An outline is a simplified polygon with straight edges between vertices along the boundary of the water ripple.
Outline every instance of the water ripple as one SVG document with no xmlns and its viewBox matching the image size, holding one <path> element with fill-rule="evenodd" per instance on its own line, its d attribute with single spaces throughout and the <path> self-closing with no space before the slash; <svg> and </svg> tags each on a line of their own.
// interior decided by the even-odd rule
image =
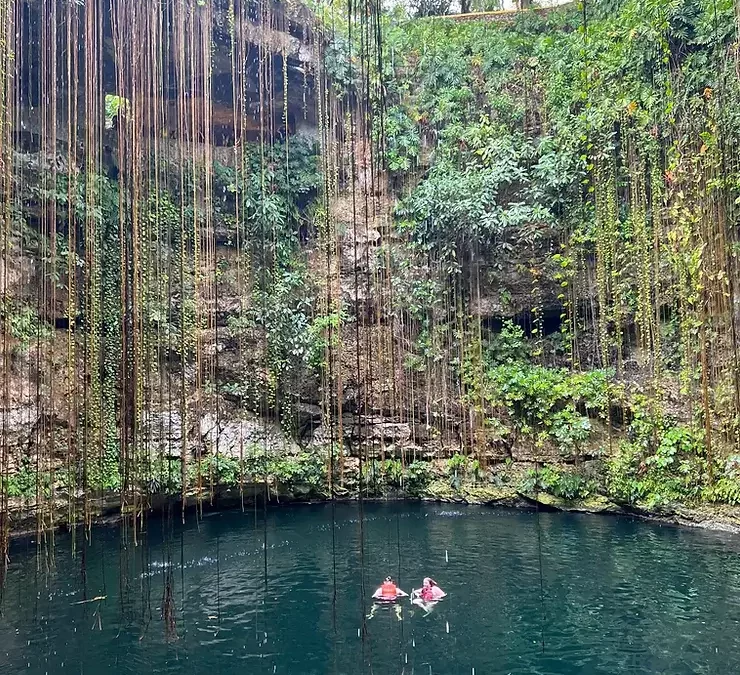
<svg viewBox="0 0 740 675">
<path fill-rule="evenodd" d="M 182 673 L 243 675 L 245 665 L 250 672 L 301 675 L 385 673 L 457 675 L 477 674 L 618 675 L 659 671 L 673 675 L 732 673 L 740 657 L 740 543 L 732 538 L 617 519 L 557 514 L 532 514 L 463 507 L 367 503 L 362 520 L 355 504 L 269 510 L 267 522 L 224 512 L 188 526 L 167 545 L 151 530 L 146 546 L 124 548 L 108 534 L 96 532 L 84 560 L 69 554 L 69 542 L 59 536 L 56 565 L 47 572 L 30 554 L 13 550 L 4 613 L 0 618 L 0 673 L 38 675 L 52 673 Z M 406 591 L 418 586 L 424 576 L 434 576 L 450 596 L 428 614 L 406 602 L 399 605 L 401 622 L 393 606 L 373 607 L 369 595 L 389 572 Z M 169 595 L 174 623 L 168 630 L 161 619 L 163 600 Z"/>
</svg>

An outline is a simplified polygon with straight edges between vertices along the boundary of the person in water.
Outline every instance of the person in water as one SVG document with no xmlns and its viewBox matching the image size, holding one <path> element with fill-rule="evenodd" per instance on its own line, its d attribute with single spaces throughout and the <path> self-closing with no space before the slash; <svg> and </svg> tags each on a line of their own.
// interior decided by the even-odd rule
<svg viewBox="0 0 740 675">
<path fill-rule="evenodd" d="M 435 602 L 440 600 L 448 595 L 439 587 L 436 581 L 426 576 L 423 580 L 423 584 L 418 595 L 426 602 Z"/>
<path fill-rule="evenodd" d="M 397 587 L 392 578 L 388 576 L 380 587 L 374 592 L 372 597 L 375 601 L 367 618 L 372 619 L 380 604 L 394 603 L 396 614 L 399 621 L 402 620 L 400 605 L 395 604 L 395 601 L 404 597 L 408 597 L 409 594 Z"/>
<path fill-rule="evenodd" d="M 422 608 L 428 615 L 440 599 L 444 598 L 447 595 L 439 586 L 436 581 L 428 577 L 425 577 L 421 588 L 412 590 L 412 603 Z"/>
<path fill-rule="evenodd" d="M 388 576 L 380 587 L 374 592 L 373 597 L 374 599 L 384 601 L 394 601 L 397 599 L 404 597 L 408 597 L 408 594 L 396 586 L 392 579 L 392 577 Z"/>
</svg>

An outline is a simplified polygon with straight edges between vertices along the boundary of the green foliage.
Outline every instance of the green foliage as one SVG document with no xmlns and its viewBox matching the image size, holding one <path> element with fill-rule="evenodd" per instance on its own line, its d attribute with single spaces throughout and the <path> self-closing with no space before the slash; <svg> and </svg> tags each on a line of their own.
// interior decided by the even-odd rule
<svg viewBox="0 0 740 675">
<path fill-rule="evenodd" d="M 551 435 L 554 439 L 562 453 L 567 456 L 577 455 L 581 446 L 589 439 L 592 429 L 591 419 L 580 414 L 573 408 L 567 407 L 555 413 L 552 417 Z"/>
<path fill-rule="evenodd" d="M 464 481 L 471 481 L 476 484 L 481 478 L 481 469 L 479 460 L 455 453 L 446 463 L 446 468 L 450 483 L 454 489 L 458 489 Z"/>
<path fill-rule="evenodd" d="M 124 97 L 111 94 L 105 94 L 105 129 L 112 129 L 116 118 L 124 118 L 130 115 L 130 102 Z"/>
<path fill-rule="evenodd" d="M 520 490 L 525 493 L 530 494 L 541 491 L 568 501 L 585 499 L 595 493 L 597 487 L 595 482 L 576 470 L 565 470 L 545 465 L 538 470 L 534 469 L 528 471 L 520 486 Z"/>
<path fill-rule="evenodd" d="M 391 458 L 383 461 L 375 459 L 365 463 L 362 468 L 363 490 L 372 495 L 381 496 L 389 489 L 397 489 L 402 487 L 404 476 L 401 461 Z"/>
<path fill-rule="evenodd" d="M 339 310 L 334 311 L 327 315 L 316 316 L 311 322 L 307 329 L 308 333 L 306 337 L 307 348 L 305 358 L 305 362 L 310 369 L 315 372 L 328 368 L 327 356 L 330 348 L 338 347 L 341 328 L 349 319 L 345 307 L 342 303 Z"/>
<path fill-rule="evenodd" d="M 698 501 L 709 483 L 708 468 L 702 430 L 684 426 L 662 416 L 650 401 L 642 397 L 635 397 L 632 403 L 633 418 L 628 431 L 628 439 L 622 442 L 616 455 L 608 459 L 608 489 L 616 499 L 632 504 L 646 504 L 649 508 L 679 501 Z M 729 487 L 725 482 L 724 489 Z"/>
<path fill-rule="evenodd" d="M 732 505 L 740 505 L 740 481 L 735 477 L 722 476 L 712 484 L 704 488 L 702 495 L 703 499 L 709 502 L 729 504 Z"/>
<path fill-rule="evenodd" d="M 385 35 L 394 58 L 386 76 L 391 101 L 387 135 L 389 163 L 394 171 L 410 171 L 415 165 L 408 158 L 416 156 L 416 137 L 424 138 L 431 147 L 431 164 L 425 176 L 397 208 L 398 226 L 419 249 L 439 255 L 449 271 L 458 271 L 466 255 L 477 249 L 495 256 L 496 247 L 510 248 L 512 241 L 532 244 L 542 239 L 555 224 L 557 211 L 574 197 L 585 166 L 569 140 L 548 135 L 536 140 L 521 131 L 525 108 L 515 95 L 522 79 L 534 79 L 540 70 L 535 56 L 539 44 L 558 35 L 557 28 L 537 19 L 531 24 L 520 23 L 515 30 L 504 30 L 493 24 L 433 22 L 391 23 Z M 408 123 L 416 121 L 415 130 Z"/>
<path fill-rule="evenodd" d="M 208 454 L 188 464 L 188 488 L 196 488 L 199 476 L 202 489 L 209 489 L 212 481 L 214 486 L 237 488 L 241 483 L 258 482 L 278 483 L 285 489 L 318 495 L 326 494 L 328 488 L 325 461 L 317 452 L 304 452 L 294 455 L 267 452 L 261 447 L 251 445 L 245 449 L 243 459 L 222 455 Z M 170 475 L 166 472 L 170 469 L 166 465 L 155 472 L 157 485 L 177 492 L 180 486 L 179 476 Z"/>
<path fill-rule="evenodd" d="M 382 140 L 385 144 L 386 164 L 390 172 L 395 173 L 407 171 L 414 167 L 419 157 L 420 149 L 420 139 L 418 126 L 400 106 L 395 106 L 387 110 L 383 118 L 384 126 L 382 133 Z M 379 131 L 376 129 L 375 133 L 377 141 L 381 140 Z"/>
<path fill-rule="evenodd" d="M 426 17 L 444 15 L 448 13 L 450 8 L 451 0 L 411 0 L 410 5 L 417 17 Z"/>
<path fill-rule="evenodd" d="M 160 494 L 172 496 L 181 494 L 182 488 L 182 469 L 180 460 L 176 458 L 157 458 L 152 462 L 150 474 L 147 478 L 147 487 L 151 494 Z"/>
<path fill-rule="evenodd" d="M 324 23 L 332 28 L 334 32 L 333 39 L 327 42 L 323 61 L 326 71 L 333 86 L 336 95 L 341 98 L 347 95 L 357 83 L 358 71 L 356 67 L 353 73 L 350 66 L 350 44 L 347 36 L 335 30 L 336 23 L 332 18 L 324 16 Z M 323 3 L 318 3 L 321 15 L 330 12 L 332 8 Z"/>
<path fill-rule="evenodd" d="M 284 142 L 276 142 L 263 149 L 257 144 L 245 148 L 246 165 L 240 170 L 216 163 L 213 167 L 214 217 L 217 222 L 222 221 L 233 234 L 232 244 L 236 243 L 237 236 L 234 215 L 237 203 L 242 221 L 240 239 L 242 247 L 256 266 L 254 278 L 261 283 L 265 278 L 261 274 L 275 268 L 279 271 L 292 265 L 299 246 L 298 228 L 322 183 L 317 147 L 310 141 L 300 138 L 290 138 L 288 150 Z"/>
<path fill-rule="evenodd" d="M 433 479 L 430 463 L 423 461 L 414 461 L 407 466 L 405 474 L 404 483 L 407 493 L 412 496 L 422 496 Z"/>
<path fill-rule="evenodd" d="M 255 325 L 264 329 L 268 347 L 268 362 L 273 373 L 279 379 L 286 377 L 297 370 L 306 362 L 311 345 L 310 315 L 315 295 L 305 284 L 305 274 L 299 267 L 285 272 L 274 279 L 269 290 L 256 292 L 252 314 Z"/>
<path fill-rule="evenodd" d="M 117 435 L 110 433 L 106 437 L 100 456 L 89 460 L 87 468 L 87 483 L 90 489 L 96 494 L 109 491 L 116 492 L 121 488 L 121 481 L 119 448 Z M 116 430 L 116 422 L 115 411 L 106 409 L 107 430 L 111 432 Z M 113 406 L 114 402 L 106 397 L 105 405 Z M 78 483 L 82 484 L 82 476 L 78 476 Z"/>
<path fill-rule="evenodd" d="M 199 479 L 202 486 L 208 487 L 212 480 L 214 485 L 233 486 L 238 485 L 241 472 L 240 459 L 218 454 L 210 454 L 188 463 L 188 483 L 192 486 L 197 486 Z"/>
<path fill-rule="evenodd" d="M 0 315 L 10 335 L 17 343 L 13 348 L 20 352 L 26 352 L 37 343 L 49 340 L 53 334 L 53 327 L 42 319 L 35 308 L 29 304 L 14 302 L 9 298 L 7 301 L 0 300 Z"/>
<path fill-rule="evenodd" d="M 214 164 L 214 190 L 217 220 L 222 220 L 233 235 L 230 244 L 240 243 L 241 249 L 238 253 L 246 257 L 253 295 L 241 311 L 228 317 L 229 332 L 234 339 L 261 344 L 257 373 L 249 366 L 250 377 L 244 382 L 226 384 L 224 391 L 255 404 L 266 395 L 270 404 L 277 406 L 281 421 L 290 422 L 301 380 L 315 377 L 324 364 L 329 328 L 339 328 L 344 318 L 340 309 L 325 317 L 316 317 L 314 306 L 318 293 L 310 279 L 300 247 L 299 228 L 305 225 L 322 181 L 318 160 L 318 147 L 302 138 L 291 138 L 288 145 L 279 141 L 263 148 L 256 146 L 245 153 L 245 166 L 239 170 L 219 164 Z M 238 232 L 233 216 L 238 205 L 241 219 Z"/>
<path fill-rule="evenodd" d="M 485 348 L 484 358 L 489 366 L 528 360 L 530 353 L 530 347 L 523 329 L 509 320 L 505 320 L 499 333 L 492 334 Z"/>
<path fill-rule="evenodd" d="M 589 438 L 591 427 L 589 416 L 605 418 L 611 372 L 601 370 L 573 373 L 566 370 L 535 366 L 520 362 L 510 362 L 490 368 L 486 373 L 481 392 L 488 402 L 505 412 L 511 423 L 518 432 L 532 437 L 538 444 L 549 440 L 557 442 L 563 452 L 577 454 L 581 445 Z"/>
<path fill-rule="evenodd" d="M 425 180 L 397 207 L 399 232 L 408 232 L 412 243 L 425 252 L 435 252 L 447 266 L 449 272 L 459 272 L 461 262 L 476 248 L 486 250 L 499 238 L 512 231 L 519 240 L 532 243 L 553 223 L 553 215 L 548 208 L 528 186 L 531 181 L 527 167 L 532 164 L 534 150 L 524 138 L 517 135 L 502 137 L 484 116 L 479 124 L 469 128 L 449 127 L 440 136 L 440 143 L 448 142 L 447 152 L 440 151 Z"/>
<path fill-rule="evenodd" d="M 304 267 L 296 262 L 293 267 L 271 274 L 270 283 L 254 292 L 252 304 L 242 313 L 229 316 L 228 327 L 233 338 L 262 338 L 264 342 L 266 371 L 261 382 L 252 377 L 252 383 L 259 389 L 270 392 L 272 400 L 279 400 L 287 407 L 295 395 L 299 380 L 309 375 L 315 375 L 323 363 L 326 344 L 325 329 L 330 325 L 339 327 L 342 315 L 338 314 L 311 320 L 316 295 L 314 289 L 307 285 Z"/>
<path fill-rule="evenodd" d="M 450 477 L 456 477 L 460 474 L 466 473 L 468 460 L 466 456 L 455 453 L 452 458 L 448 459 L 446 464 L 447 472 Z"/>
<path fill-rule="evenodd" d="M 322 457 L 314 452 L 303 452 L 295 456 L 274 458 L 269 467 L 269 472 L 280 482 L 292 488 L 302 488 L 318 494 L 325 494 L 327 490 L 327 482 L 326 465 Z"/>
<path fill-rule="evenodd" d="M 51 496 L 51 478 L 48 472 L 38 471 L 36 467 L 29 458 L 24 457 L 18 471 L 8 475 L 7 480 L 4 485 L 0 483 L 0 488 L 4 489 L 7 488 L 7 496 L 13 498 L 20 498 L 26 501 L 31 501 L 35 500 L 39 492 L 47 498 Z"/>
</svg>

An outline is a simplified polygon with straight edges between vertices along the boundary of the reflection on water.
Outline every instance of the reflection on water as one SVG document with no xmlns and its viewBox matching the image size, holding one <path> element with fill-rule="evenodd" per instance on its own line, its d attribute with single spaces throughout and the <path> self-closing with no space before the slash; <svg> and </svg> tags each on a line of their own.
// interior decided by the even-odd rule
<svg viewBox="0 0 740 675">
<path fill-rule="evenodd" d="M 59 535 L 53 564 L 37 556 L 33 541 L 15 542 L 0 620 L 0 673 L 58 674 L 163 673 L 320 675 L 397 674 L 437 675 L 546 674 L 619 675 L 625 673 L 735 673 L 740 659 L 740 564 L 738 539 L 723 535 L 643 524 L 621 519 L 544 513 L 540 514 L 544 592 L 541 597 L 535 514 L 483 509 L 400 504 L 366 504 L 362 520 L 356 505 L 281 507 L 263 513 L 222 513 L 190 523 L 165 538 L 161 519 L 151 518 L 143 545 L 132 547 L 117 528 L 95 529 L 91 543 L 72 556 L 70 539 Z M 371 592 L 390 573 L 405 591 L 420 586 L 423 576 L 433 576 L 450 595 L 429 614 L 405 601 L 398 616 L 393 607 L 379 607 L 370 621 Z"/>
</svg>

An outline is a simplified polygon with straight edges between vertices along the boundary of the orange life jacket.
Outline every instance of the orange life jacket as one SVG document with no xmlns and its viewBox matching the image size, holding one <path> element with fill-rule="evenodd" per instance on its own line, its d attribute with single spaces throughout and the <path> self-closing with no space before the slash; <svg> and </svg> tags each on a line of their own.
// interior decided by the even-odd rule
<svg viewBox="0 0 740 675">
<path fill-rule="evenodd" d="M 381 587 L 381 596 L 388 598 L 395 598 L 397 594 L 397 589 L 396 585 L 392 582 L 384 582 Z"/>
</svg>

